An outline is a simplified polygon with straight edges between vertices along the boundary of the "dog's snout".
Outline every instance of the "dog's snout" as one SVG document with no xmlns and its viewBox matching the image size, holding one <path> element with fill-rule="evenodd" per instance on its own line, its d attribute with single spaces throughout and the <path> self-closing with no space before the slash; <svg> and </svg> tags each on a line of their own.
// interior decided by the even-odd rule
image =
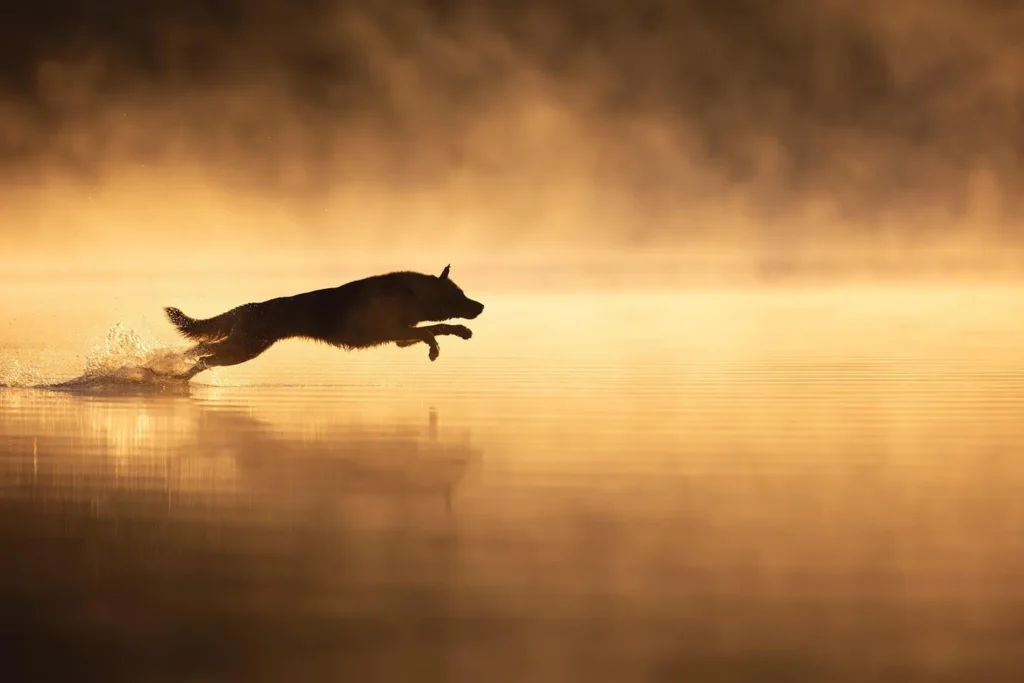
<svg viewBox="0 0 1024 683">
<path fill-rule="evenodd" d="M 469 313 L 468 318 L 471 319 L 475 318 L 481 314 L 484 309 L 484 305 L 481 303 L 476 301 L 470 300 L 468 308 Z"/>
</svg>

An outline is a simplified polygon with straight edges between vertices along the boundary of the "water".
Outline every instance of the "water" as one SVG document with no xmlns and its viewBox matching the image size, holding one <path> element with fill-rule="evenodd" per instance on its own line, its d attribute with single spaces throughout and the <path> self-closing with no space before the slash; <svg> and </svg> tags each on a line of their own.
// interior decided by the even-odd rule
<svg viewBox="0 0 1024 683">
<path fill-rule="evenodd" d="M 444 337 L 436 364 L 422 347 L 349 353 L 299 342 L 283 343 L 250 364 L 201 374 L 189 385 L 159 378 L 182 345 L 159 316 L 162 304 L 205 316 L 242 301 L 309 288 L 295 283 L 239 283 L 183 292 L 174 285 L 78 282 L 0 289 L 0 381 L 20 387 L 0 389 L 0 596 L 5 680 L 245 681 L 1018 681 L 1024 673 L 1024 459 L 1024 323 L 1020 323 L 1024 288 L 852 288 L 524 294 L 473 291 L 488 307 L 469 342 Z M 29 386 L 80 379 L 59 391 Z"/>
</svg>

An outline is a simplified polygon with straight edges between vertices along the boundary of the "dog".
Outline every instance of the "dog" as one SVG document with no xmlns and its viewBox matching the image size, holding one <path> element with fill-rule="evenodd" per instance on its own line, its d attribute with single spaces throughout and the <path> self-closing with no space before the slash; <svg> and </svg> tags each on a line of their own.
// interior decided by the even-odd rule
<svg viewBox="0 0 1024 683">
<path fill-rule="evenodd" d="M 428 345 L 428 358 L 434 362 L 439 356 L 438 336 L 449 335 L 469 340 L 473 332 L 463 324 L 442 324 L 454 318 L 475 319 L 483 312 L 485 305 L 468 297 L 449 277 L 450 264 L 438 276 L 406 271 L 382 274 L 347 283 L 337 287 L 241 305 L 217 316 L 202 320 L 193 319 L 174 307 L 163 309 L 171 323 L 187 338 L 198 343 L 186 353 L 199 359 L 182 377 L 186 380 L 209 368 L 236 365 L 256 358 L 278 341 L 291 338 L 309 339 L 346 349 L 362 349 L 393 343 L 402 348 L 422 343 Z M 419 327 L 420 322 L 441 323 Z"/>
</svg>

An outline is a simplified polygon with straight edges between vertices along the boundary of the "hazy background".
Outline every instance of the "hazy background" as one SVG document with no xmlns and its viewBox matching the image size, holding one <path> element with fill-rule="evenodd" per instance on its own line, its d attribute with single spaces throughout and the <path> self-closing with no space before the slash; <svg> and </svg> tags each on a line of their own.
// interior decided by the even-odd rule
<svg viewBox="0 0 1024 683">
<path fill-rule="evenodd" d="M 873 267 L 1012 268 L 1020 259 L 1021 155 L 1024 150 L 1024 5 L 1008 0 L 654 0 L 581 2 L 392 0 L 385 3 L 290 0 L 37 0 L 6 11 L 0 52 L 0 251 L 13 255 L 7 273 L 44 269 L 262 269 L 272 262 L 314 268 L 372 257 L 425 270 L 430 264 L 595 259 L 612 254 L 674 253 L 698 262 L 711 253 L 735 253 L 766 272 L 811 263 L 829 253 Z"/>
<path fill-rule="evenodd" d="M 216 680 L 616 681 L 1024 681 L 1024 324 L 1021 283 L 953 281 L 1006 275 L 1024 266 L 1019 159 L 1024 148 L 1024 3 L 950 0 L 622 0 L 465 2 L 249 0 L 24 0 L 0 13 L 0 555 L 0 639 L 5 679 Z M 249 362 L 202 373 L 188 384 L 168 379 L 187 345 L 160 308 L 175 305 L 196 318 L 397 267 L 437 272 L 449 262 L 453 279 L 486 305 L 469 341 L 446 337 L 433 364 L 423 345 L 348 353 L 296 338 Z M 765 286 L 798 273 L 812 285 Z M 668 287 L 683 279 L 731 286 Z M 861 280 L 818 286 L 834 273 Z"/>
</svg>

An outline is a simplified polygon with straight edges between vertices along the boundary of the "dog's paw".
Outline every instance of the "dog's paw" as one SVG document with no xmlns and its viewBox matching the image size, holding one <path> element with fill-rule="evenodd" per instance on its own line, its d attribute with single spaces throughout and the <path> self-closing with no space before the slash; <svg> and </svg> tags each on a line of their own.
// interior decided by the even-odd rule
<svg viewBox="0 0 1024 683">
<path fill-rule="evenodd" d="M 454 325 L 452 329 L 452 333 L 453 335 L 465 340 L 472 338 L 473 334 L 472 330 L 467 327 L 463 325 Z"/>
<path fill-rule="evenodd" d="M 439 347 L 435 346 L 431 346 L 429 350 L 428 356 L 431 361 L 436 361 L 439 355 Z"/>
</svg>

